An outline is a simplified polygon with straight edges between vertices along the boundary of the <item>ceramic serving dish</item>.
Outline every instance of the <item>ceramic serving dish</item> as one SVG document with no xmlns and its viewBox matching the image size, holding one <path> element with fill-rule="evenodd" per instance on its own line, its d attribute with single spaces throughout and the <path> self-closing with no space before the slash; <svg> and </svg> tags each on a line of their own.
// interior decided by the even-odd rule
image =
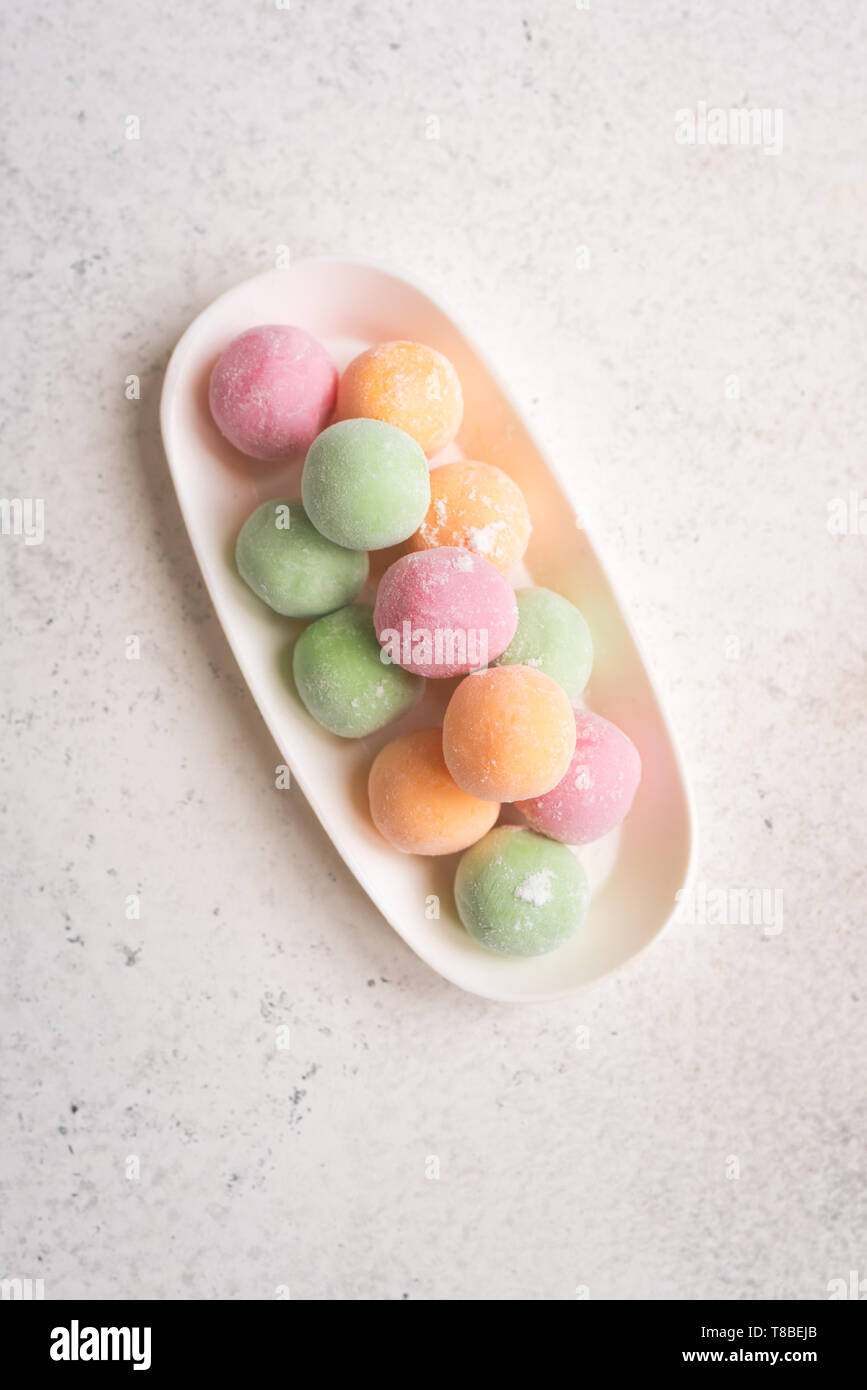
<svg viewBox="0 0 867 1390">
<path fill-rule="evenodd" d="M 569 995 L 622 965 L 650 943 L 668 922 L 688 875 L 692 840 L 690 800 L 672 732 L 627 617 L 562 484 L 487 364 L 452 317 L 416 285 L 379 267 L 350 260 L 317 258 L 257 276 L 224 294 L 197 317 L 177 345 L 166 373 L 160 409 L 163 439 L 175 487 L 194 551 L 223 629 L 280 754 L 348 866 L 395 931 L 430 966 L 463 989 L 500 1001 L 541 1001 Z M 291 682 L 291 647 L 303 625 L 270 612 L 240 580 L 232 560 L 236 533 L 256 504 L 273 497 L 300 495 L 300 464 L 268 466 L 245 461 L 218 433 L 207 408 L 207 384 L 213 364 L 235 335 L 258 323 L 300 324 L 326 345 L 339 369 L 372 342 L 398 338 L 418 340 L 438 348 L 454 362 L 464 387 L 465 416 L 458 440 L 437 462 L 465 456 L 498 465 L 513 477 L 525 494 L 535 527 L 524 565 L 511 577 L 517 586 L 531 582 L 554 589 L 576 603 L 590 623 L 595 649 L 594 671 L 585 698 L 587 705 L 624 728 L 642 756 L 643 779 L 630 815 L 620 830 L 579 852 L 591 881 L 592 901 L 587 921 L 574 940 L 549 955 L 532 959 L 506 959 L 487 952 L 467 936 L 455 912 L 451 886 L 458 856 L 436 859 L 400 855 L 380 838 L 367 816 L 366 777 L 374 753 L 401 730 L 439 722 L 452 682 L 429 682 L 424 700 L 412 714 L 367 740 L 341 740 L 316 724 L 299 701 Z"/>
</svg>

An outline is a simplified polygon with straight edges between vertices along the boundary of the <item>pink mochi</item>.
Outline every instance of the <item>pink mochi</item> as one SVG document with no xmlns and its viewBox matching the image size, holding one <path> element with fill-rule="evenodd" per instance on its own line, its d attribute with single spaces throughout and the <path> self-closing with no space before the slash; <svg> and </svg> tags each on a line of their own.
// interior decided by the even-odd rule
<svg viewBox="0 0 867 1390">
<path fill-rule="evenodd" d="M 565 775 L 554 788 L 542 796 L 514 803 L 534 829 L 554 840 L 573 845 L 585 844 L 601 837 L 620 824 L 629 811 L 641 778 L 641 762 L 639 754 L 629 737 L 616 726 L 599 715 L 580 709 L 575 711 L 577 741 L 574 754 Z"/>
<path fill-rule="evenodd" d="M 411 671 L 429 678 L 443 678 L 463 675 L 493 660 L 505 650 L 515 633 L 519 614 L 515 594 L 506 577 L 487 560 L 464 548 L 444 547 L 407 554 L 389 567 L 380 582 L 374 613 L 374 626 L 385 657 Z"/>
<path fill-rule="evenodd" d="M 222 434 L 242 453 L 260 460 L 273 461 L 304 455 L 317 435 L 326 427 L 334 408 L 338 378 L 336 369 L 322 345 L 302 328 L 283 325 L 262 325 L 251 329 L 234 339 L 215 365 L 210 378 L 209 405 L 214 420 Z"/>
</svg>

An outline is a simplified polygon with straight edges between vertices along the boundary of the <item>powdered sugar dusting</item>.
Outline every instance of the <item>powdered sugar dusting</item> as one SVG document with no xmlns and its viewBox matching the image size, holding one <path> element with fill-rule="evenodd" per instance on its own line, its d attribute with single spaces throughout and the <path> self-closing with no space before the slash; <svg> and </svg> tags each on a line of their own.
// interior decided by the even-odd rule
<svg viewBox="0 0 867 1390">
<path fill-rule="evenodd" d="M 514 888 L 514 896 L 519 900 L 531 903 L 534 907 L 541 907 L 550 901 L 552 896 L 551 883 L 553 875 L 551 869 L 543 869 L 530 874 L 519 884 Z"/>
<path fill-rule="evenodd" d="M 487 556 L 494 552 L 497 542 L 498 533 L 505 529 L 506 523 L 502 521 L 489 522 L 481 527 L 469 527 L 467 531 L 467 537 L 470 547 L 478 553 Z"/>
</svg>

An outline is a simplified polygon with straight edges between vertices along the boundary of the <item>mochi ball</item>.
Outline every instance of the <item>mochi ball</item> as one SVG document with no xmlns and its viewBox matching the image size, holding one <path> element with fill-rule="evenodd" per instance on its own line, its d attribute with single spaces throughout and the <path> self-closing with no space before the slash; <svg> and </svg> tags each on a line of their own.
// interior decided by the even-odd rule
<svg viewBox="0 0 867 1390">
<path fill-rule="evenodd" d="M 394 545 L 411 535 L 426 513 L 430 498 L 429 469 L 422 449 L 405 431 L 374 419 L 347 419 L 331 425 L 318 436 L 307 453 L 302 478 L 302 497 L 305 508 L 314 525 L 329 539 L 350 549 L 375 550 Z"/>
<path fill-rule="evenodd" d="M 280 614 L 297 618 L 319 617 L 352 602 L 368 577 L 368 558 L 366 553 L 337 546 L 319 533 L 309 520 L 299 500 L 275 500 L 263 503 L 248 517 L 237 538 L 235 556 L 240 575 L 258 597 Z"/>
<path fill-rule="evenodd" d="M 339 377 L 324 347 L 304 329 L 286 325 L 263 325 L 252 328 L 233 340 L 216 363 L 210 376 L 209 397 L 210 412 L 220 432 L 241 452 L 257 460 L 271 461 L 302 457 L 332 415 Z"/>
<path fill-rule="evenodd" d="M 488 950 L 506 956 L 531 957 L 549 953 L 573 936 L 585 920 L 590 896 L 586 875 L 578 859 L 568 848 L 520 827 L 504 826 L 494 829 L 463 855 L 455 876 L 455 897 L 459 916 L 470 935 Z"/>
<path fill-rule="evenodd" d="M 486 560 L 462 548 L 444 547 L 405 555 L 389 567 L 379 584 L 374 617 L 375 632 L 391 660 L 426 677 L 441 678 L 464 674 L 488 662 L 503 651 L 514 634 L 518 615 L 514 592 L 503 574 Z"/>
<path fill-rule="evenodd" d="M 505 573 L 522 559 L 528 544 L 532 528 L 528 507 L 520 488 L 502 469 L 483 462 L 454 462 L 435 467 L 431 473 L 431 502 L 422 524 L 406 544 L 413 551 L 445 546 L 464 547 L 485 558 Z"/>
<path fill-rule="evenodd" d="M 600 715 L 582 709 L 575 711 L 576 743 L 567 771 L 559 782 L 546 793 L 536 797 L 517 801 L 517 807 L 535 829 L 557 841 L 577 845 L 597 840 L 620 824 L 631 808 L 641 777 L 641 759 L 636 747 L 623 731 Z"/>
<path fill-rule="evenodd" d="M 454 438 L 461 423 L 463 403 L 460 381 L 452 363 L 438 350 L 410 341 L 389 341 L 365 350 L 349 364 L 340 382 L 338 397 L 338 418 L 370 417 L 393 425 L 411 434 L 429 458 L 439 452 Z"/>
<path fill-rule="evenodd" d="M 394 665 L 383 664 L 373 628 L 371 606 L 354 604 L 319 619 L 308 627 L 297 640 L 293 654 L 293 675 L 298 694 L 313 718 L 337 735 L 348 738 L 359 738 L 375 732 L 411 709 L 421 697 L 425 683 L 422 678 Z"/>
<path fill-rule="evenodd" d="M 475 798 L 459 788 L 446 768 L 442 750 L 442 729 L 428 728 L 398 736 L 378 753 L 371 768 L 368 786 L 371 816 L 379 832 L 399 851 L 424 855 L 443 855 L 463 850 L 483 836 L 496 822 L 500 809 L 497 804 Z"/>
<path fill-rule="evenodd" d="M 565 773 L 575 746 L 575 723 L 573 711 L 565 692 L 551 677 L 525 666 L 496 667 L 467 676 L 456 689 L 446 709 L 443 731 L 444 760 L 456 782 L 468 792 L 483 799 L 505 802 L 541 795 L 558 783 Z"/>
<path fill-rule="evenodd" d="M 553 591 L 540 587 L 522 589 L 517 592 L 518 624 L 515 635 L 507 648 L 498 659 L 499 665 L 525 665 L 544 672 L 558 682 L 574 705 L 584 689 L 590 676 L 593 660 L 593 645 L 589 626 L 578 608 Z"/>
</svg>

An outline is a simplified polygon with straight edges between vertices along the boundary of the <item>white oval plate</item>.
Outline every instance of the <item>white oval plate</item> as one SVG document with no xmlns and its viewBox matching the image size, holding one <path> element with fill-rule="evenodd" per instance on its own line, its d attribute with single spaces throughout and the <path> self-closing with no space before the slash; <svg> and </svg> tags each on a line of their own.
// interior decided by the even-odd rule
<svg viewBox="0 0 867 1390">
<path fill-rule="evenodd" d="M 565 492 L 515 409 L 456 322 L 414 284 L 372 265 L 342 259 L 314 259 L 252 278 L 222 296 L 197 317 L 178 343 L 167 369 L 161 404 L 162 435 L 178 498 L 198 562 L 229 643 L 281 754 L 347 865 L 390 924 L 424 961 L 461 988 L 499 1001 L 544 1001 L 571 994 L 625 963 L 661 933 L 688 878 L 692 839 L 690 800 L 672 734 L 627 619 Z M 517 480 L 527 499 L 535 527 L 524 565 L 511 577 L 516 584 L 534 583 L 552 588 L 579 605 L 592 629 L 596 657 L 585 703 L 626 730 L 641 752 L 644 778 L 630 815 L 620 830 L 580 852 L 594 892 L 587 921 L 574 940 L 547 956 L 524 960 L 498 957 L 482 949 L 466 934 L 455 911 L 451 885 L 458 856 L 435 859 L 400 855 L 382 840 L 367 817 L 366 776 L 376 750 L 405 728 L 438 724 L 453 681 L 429 682 L 424 700 L 412 714 L 367 740 L 342 740 L 316 725 L 299 700 L 287 673 L 292 644 L 304 625 L 271 613 L 240 580 L 233 562 L 234 541 L 243 522 L 259 501 L 300 494 L 300 464 L 266 466 L 246 461 L 220 436 L 207 411 L 207 385 L 212 365 L 232 339 L 251 325 L 277 322 L 302 325 L 326 346 L 339 369 L 370 343 L 404 337 L 440 348 L 455 364 L 464 388 L 465 416 L 457 443 L 436 461 L 467 456 L 496 464 Z"/>
</svg>

